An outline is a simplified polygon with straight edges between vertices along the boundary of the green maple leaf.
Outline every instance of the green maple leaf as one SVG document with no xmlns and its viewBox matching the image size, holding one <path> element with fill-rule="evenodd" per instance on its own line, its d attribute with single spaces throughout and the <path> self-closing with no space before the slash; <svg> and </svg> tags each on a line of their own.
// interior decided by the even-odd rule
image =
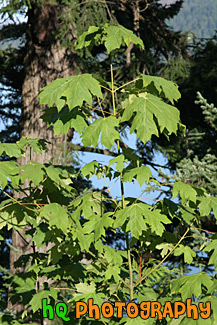
<svg viewBox="0 0 217 325">
<path fill-rule="evenodd" d="M 29 165 L 24 165 L 20 166 L 17 170 L 17 172 L 21 171 L 22 172 L 21 177 L 21 181 L 23 182 L 27 179 L 33 182 L 35 186 L 37 186 L 43 181 L 45 174 L 44 170 L 43 165 L 37 162 L 35 162 L 31 161 Z"/>
<path fill-rule="evenodd" d="M 79 36 L 75 43 L 76 48 L 77 50 L 82 49 L 86 47 L 88 47 L 90 50 L 94 46 L 95 40 L 99 38 L 101 33 L 102 33 L 102 29 L 99 28 L 101 27 L 91 26 L 90 26 L 88 30 L 88 31 L 81 33 L 83 34 Z"/>
<path fill-rule="evenodd" d="M 150 140 L 152 135 L 154 135 L 158 136 L 158 130 L 153 118 L 153 114 L 147 109 L 147 101 L 143 98 L 135 97 L 130 105 L 127 106 L 122 117 L 121 122 L 129 121 L 129 120 L 133 115 L 135 111 L 136 115 L 135 117 L 134 117 L 130 131 L 130 133 L 137 132 L 137 138 L 139 138 L 145 143 Z"/>
<path fill-rule="evenodd" d="M 104 31 L 106 35 L 104 37 L 105 42 L 105 46 L 108 52 L 108 54 L 112 51 L 121 47 L 123 41 L 125 43 L 127 47 L 128 47 L 131 42 L 140 45 L 144 50 L 144 45 L 141 39 L 136 36 L 133 32 L 120 25 L 116 25 L 118 26 L 110 26 L 106 27 Z"/>
<path fill-rule="evenodd" d="M 55 226 L 60 229 L 64 232 L 66 232 L 68 225 L 68 214 L 66 210 L 60 205 L 56 203 L 52 203 L 48 205 L 45 205 L 40 213 L 40 217 L 49 217 L 49 225 L 52 226 L 54 225 Z"/>
<path fill-rule="evenodd" d="M 136 209 L 132 209 L 131 213 L 130 218 L 127 224 L 126 231 L 130 231 L 133 237 L 139 239 L 139 237 L 142 233 L 143 230 L 147 230 L 147 226 L 144 220 L 143 215 L 139 214 L 137 214 L 138 206 Z"/>
<path fill-rule="evenodd" d="M 173 249 L 174 245 L 171 243 L 163 243 L 156 245 L 156 249 L 161 250 L 160 256 L 161 255 L 163 257 L 167 255 L 167 253 Z"/>
<path fill-rule="evenodd" d="M 195 218 L 195 210 L 190 208 L 186 206 L 183 208 L 182 208 L 180 212 L 181 212 L 181 216 L 182 218 L 186 223 L 190 223 L 192 220 L 193 219 Z"/>
<path fill-rule="evenodd" d="M 61 168 L 51 165 L 49 165 L 46 169 L 47 176 L 54 182 L 55 182 L 57 187 L 59 188 L 61 187 L 66 189 L 70 191 L 72 190 L 72 187 L 68 185 L 72 183 L 71 177 L 74 177 L 74 171 L 73 173 L 69 173 L 69 172 Z"/>
<path fill-rule="evenodd" d="M 0 188 L 1 186 L 3 190 L 6 187 L 8 182 L 8 178 L 10 177 L 10 172 L 14 170 L 17 165 L 18 164 L 14 161 L 1 161 L 0 164 Z"/>
<path fill-rule="evenodd" d="M 97 167 L 99 166 L 98 162 L 95 160 L 93 160 L 93 161 L 85 165 L 81 168 L 81 171 L 84 177 L 90 176 L 88 177 L 90 177 L 95 174 L 96 168 Z"/>
<path fill-rule="evenodd" d="M 106 229 L 112 226 L 113 220 L 113 219 L 109 217 L 114 214 L 112 212 L 108 212 L 102 215 L 103 216 L 93 214 L 90 218 L 88 222 L 86 222 L 83 228 L 84 233 L 91 233 L 93 230 L 94 232 L 94 236 L 96 242 L 101 236 L 105 236 L 105 229 Z"/>
<path fill-rule="evenodd" d="M 135 298 L 138 298 L 139 302 L 140 303 L 144 301 L 144 297 L 146 297 L 146 301 L 156 301 L 158 297 L 158 295 L 154 290 L 153 288 L 148 288 L 150 287 L 141 286 L 139 290 L 141 290 L 136 294 L 135 292 Z"/>
<path fill-rule="evenodd" d="M 117 265 L 121 266 L 123 262 L 123 260 L 121 255 L 122 251 L 121 253 L 117 251 L 117 250 L 113 248 L 108 246 L 109 245 L 105 245 L 104 247 L 105 253 L 104 252 L 104 256 L 107 260 L 109 264 L 110 263 L 113 265 Z"/>
<path fill-rule="evenodd" d="M 23 137 L 18 141 L 16 143 L 17 145 L 23 153 L 24 152 L 26 151 L 26 148 L 31 147 L 36 154 L 38 154 L 40 151 L 41 153 L 48 148 L 46 146 L 47 141 L 43 139 L 40 139 L 36 138 L 32 139 L 29 137 Z"/>
<path fill-rule="evenodd" d="M 127 161 L 124 156 L 123 154 L 120 155 L 110 160 L 108 166 L 112 166 L 113 164 L 117 163 L 116 167 L 118 171 L 122 172 L 125 166 L 124 167 L 124 162 L 128 162 Z"/>
<path fill-rule="evenodd" d="M 102 202 L 105 198 L 102 194 L 101 192 L 92 192 L 94 193 L 89 193 L 84 195 L 80 198 L 75 201 L 74 201 L 72 206 L 75 211 L 72 215 L 73 220 L 77 220 L 81 217 L 79 216 L 83 216 L 86 218 L 84 219 L 89 219 L 93 214 L 94 213 L 101 215 L 104 211 L 105 208 Z"/>
<path fill-rule="evenodd" d="M 163 78 L 154 76 L 146 75 L 142 75 L 143 82 L 143 86 L 146 87 L 153 83 L 159 94 L 160 95 L 162 95 L 163 92 L 164 97 L 166 97 L 173 105 L 175 99 L 176 102 L 181 96 L 181 95 L 178 89 L 178 85 L 171 81 L 169 81 Z"/>
<path fill-rule="evenodd" d="M 17 277 L 14 282 L 15 282 L 17 286 L 18 285 L 16 288 L 16 292 L 19 293 L 27 292 L 31 293 L 31 291 L 33 292 L 35 291 L 34 288 L 35 287 L 34 280 L 33 278 L 29 278 L 23 279 L 19 277 Z"/>
<path fill-rule="evenodd" d="M 34 295 L 30 302 L 30 306 L 32 307 L 33 312 L 37 311 L 37 310 L 42 308 L 42 299 L 48 299 L 48 303 L 50 299 L 51 296 L 55 301 L 57 299 L 58 291 L 54 289 L 56 288 L 50 287 L 49 290 L 45 290 L 41 291 L 38 293 L 34 294 Z"/>
<path fill-rule="evenodd" d="M 156 233 L 157 235 L 161 236 L 163 233 L 165 229 L 164 224 L 168 224 L 172 222 L 166 217 L 166 215 L 161 214 L 158 210 L 154 210 L 152 211 L 147 207 L 145 207 L 146 212 L 145 215 L 145 219 L 146 223 L 150 226 L 151 231 Z"/>
<path fill-rule="evenodd" d="M 58 168 L 51 165 L 47 167 L 46 170 L 48 177 L 54 182 L 59 185 L 60 181 L 60 176 L 61 170 Z"/>
<path fill-rule="evenodd" d="M 44 242 L 45 236 L 46 238 L 46 232 L 47 234 L 48 230 L 44 223 L 42 223 L 38 225 L 36 234 L 32 237 L 32 242 L 33 240 L 36 244 L 38 249 L 39 248 L 45 246 Z"/>
<path fill-rule="evenodd" d="M 209 260 L 209 263 L 207 264 L 213 264 L 216 268 L 217 266 L 217 240 L 212 240 L 203 250 L 203 252 L 208 252 L 213 251 L 213 252 Z"/>
<path fill-rule="evenodd" d="M 172 281 L 171 288 L 171 293 L 174 294 L 180 293 L 182 297 L 183 300 L 186 300 L 187 298 L 191 298 L 193 294 L 198 299 L 201 294 L 202 290 L 201 287 L 204 286 L 209 290 L 213 283 L 212 282 L 211 277 L 209 277 L 205 272 L 201 272 L 196 274 L 191 275 L 183 276 L 178 279 Z"/>
<path fill-rule="evenodd" d="M 119 273 L 120 275 L 120 269 L 117 265 L 113 266 L 110 265 L 105 272 L 105 279 L 107 280 L 112 278 L 113 277 L 116 283 L 118 283 L 120 279 Z"/>
<path fill-rule="evenodd" d="M 127 218 L 129 218 L 127 225 L 126 230 L 131 232 L 133 236 L 137 238 L 141 235 L 143 230 L 147 230 L 147 226 L 150 226 L 152 232 L 155 232 L 156 234 L 161 236 L 165 228 L 163 224 L 167 224 L 172 222 L 164 215 L 160 214 L 160 212 L 156 210 L 151 211 L 149 205 L 142 203 L 137 203 L 118 211 L 115 213 L 116 219 L 114 222 L 114 227 L 117 228 L 123 225 Z"/>
<path fill-rule="evenodd" d="M 97 293 L 96 290 L 96 286 L 94 282 L 89 283 L 91 284 L 84 283 L 80 283 L 75 285 L 78 293 L 75 293 L 72 300 L 77 301 L 83 300 L 87 301 L 90 297 L 91 299 L 92 297 L 94 304 L 101 306 L 104 301 L 103 302 L 103 298 L 106 298 L 104 294 L 104 293 L 101 292 Z"/>
<path fill-rule="evenodd" d="M 71 234 L 72 232 L 73 239 L 78 239 L 79 245 L 81 250 L 85 250 L 88 251 L 90 246 L 93 241 L 94 243 L 94 235 L 93 233 L 89 234 L 84 234 L 84 233 L 83 229 L 79 223 L 76 223 L 76 226 L 72 229 L 71 230 Z"/>
<path fill-rule="evenodd" d="M 174 199 L 180 192 L 181 201 L 184 205 L 185 202 L 190 200 L 191 201 L 195 203 L 196 203 L 196 200 L 197 192 L 193 187 L 188 184 L 185 184 L 181 182 L 175 182 L 173 186 L 172 194 Z"/>
<path fill-rule="evenodd" d="M 208 216 L 210 214 L 211 210 L 213 210 L 215 218 L 217 219 L 217 198 L 215 197 L 210 196 L 206 195 L 206 197 L 202 197 L 200 198 L 201 204 L 200 202 L 199 207 L 200 215 L 203 216 Z"/>
<path fill-rule="evenodd" d="M 20 147 L 17 144 L 13 143 L 0 143 L 0 155 L 2 155 L 4 153 L 10 157 L 20 158 L 22 156 L 22 152 Z"/>
<path fill-rule="evenodd" d="M 136 178 L 140 186 L 146 182 L 148 182 L 150 179 L 152 175 L 151 170 L 146 166 L 140 166 L 142 167 L 138 167 L 131 169 L 125 171 L 123 177 L 123 182 L 132 182 L 132 179 L 135 178 Z"/>
<path fill-rule="evenodd" d="M 138 45 L 144 50 L 144 45 L 142 40 L 135 35 L 132 31 L 120 25 L 114 25 L 104 24 L 103 26 L 99 27 L 94 26 L 90 26 L 88 30 L 81 35 L 76 42 L 76 48 L 81 49 L 86 47 L 90 50 L 96 45 L 104 44 L 107 50 L 108 54 L 115 49 L 119 49 L 124 42 L 128 48 L 131 42 Z"/>
<path fill-rule="evenodd" d="M 90 105 L 92 105 L 92 95 L 102 98 L 101 88 L 98 81 L 89 74 L 83 74 L 81 75 L 74 76 L 63 78 L 57 79 L 47 86 L 43 88 L 41 93 L 39 95 L 40 100 L 40 104 L 48 105 L 50 107 L 56 104 L 58 111 L 61 111 L 66 102 L 70 110 L 77 106 L 82 107 L 84 100 Z"/>
<path fill-rule="evenodd" d="M 137 132 L 137 138 L 140 138 L 144 144 L 151 139 L 151 136 L 154 135 L 158 136 L 158 126 L 159 124 L 160 131 L 163 132 L 165 128 L 169 134 L 176 133 L 178 127 L 179 117 L 179 111 L 173 106 L 169 105 L 164 102 L 159 98 L 151 94 L 147 93 L 139 94 L 139 97 L 133 97 L 132 103 L 127 106 L 122 117 L 121 122 L 127 121 L 136 113 L 135 117 L 133 117 L 132 125 L 129 133 Z M 155 123 L 154 117 L 158 120 L 158 125 Z"/>
<path fill-rule="evenodd" d="M 184 262 L 190 264 L 191 264 L 193 260 L 193 257 L 197 256 L 196 255 L 196 254 L 190 247 L 181 245 L 180 246 L 176 248 L 174 252 L 174 256 L 179 256 L 183 254 L 184 254 Z"/>
<path fill-rule="evenodd" d="M 87 124 L 85 120 L 86 118 L 84 114 L 77 108 L 74 108 L 74 109 L 70 111 L 67 107 L 63 107 L 61 111 L 59 113 L 56 107 L 52 107 L 47 109 L 46 109 L 43 115 L 42 116 L 43 121 L 47 122 L 48 123 L 48 127 L 53 126 L 54 134 L 54 135 L 67 134 L 70 128 L 71 129 L 72 128 L 79 133 L 82 133 L 87 126 Z"/>
<path fill-rule="evenodd" d="M 118 127 L 119 123 L 117 119 L 115 117 L 111 116 L 107 118 L 101 118 L 96 120 L 88 127 L 86 129 L 83 133 L 82 140 L 84 146 L 91 146 L 96 147 L 98 143 L 100 132 L 101 134 L 101 143 L 105 145 L 106 147 L 110 149 L 114 144 L 115 140 L 120 138 L 120 136 L 115 127 Z"/>
<path fill-rule="evenodd" d="M 79 283 L 75 285 L 76 289 L 79 295 L 80 294 L 91 294 L 96 292 L 96 286 L 94 282 L 89 283 L 91 284 L 85 283 Z"/>
</svg>

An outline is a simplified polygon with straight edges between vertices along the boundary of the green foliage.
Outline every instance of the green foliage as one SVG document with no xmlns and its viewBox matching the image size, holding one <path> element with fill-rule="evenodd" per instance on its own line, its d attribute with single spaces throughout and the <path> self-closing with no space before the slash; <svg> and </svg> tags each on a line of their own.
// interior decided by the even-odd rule
<svg viewBox="0 0 217 325">
<path fill-rule="evenodd" d="M 128 120 L 136 113 L 135 117 L 134 117 L 130 132 L 133 133 L 135 130 L 138 138 L 142 139 L 141 140 L 144 144 L 152 138 L 150 137 L 154 134 L 158 137 L 158 124 L 161 132 L 165 131 L 165 133 L 170 134 L 173 132 L 176 133 L 178 127 L 178 123 L 174 123 L 179 117 L 179 113 L 177 109 L 172 106 L 165 103 L 159 98 L 150 94 L 144 92 L 137 97 L 132 97 L 132 103 L 127 106 L 124 112 L 121 122 L 124 122 Z M 153 116 L 155 116 L 157 121 L 154 120 Z M 146 125 L 146 128 L 143 126 Z"/>
<path fill-rule="evenodd" d="M 100 28 L 93 26 L 89 27 L 88 31 L 83 33 L 76 42 L 76 49 L 82 49 L 87 47 L 91 50 L 94 45 L 98 45 L 102 43 L 104 44 L 106 49 L 109 55 L 113 50 L 119 49 L 123 42 L 127 46 L 129 46 L 131 42 L 140 45 L 141 48 L 144 49 L 144 45 L 141 39 L 136 36 L 133 32 L 127 29 L 120 25 L 114 26 L 116 25 L 111 25 L 105 24 Z"/>
<path fill-rule="evenodd" d="M 101 132 L 101 143 L 110 149 L 113 145 L 115 140 L 120 138 L 119 137 L 119 133 L 114 129 L 119 126 L 118 120 L 115 117 L 111 116 L 110 117 L 97 120 L 96 120 L 88 127 L 86 129 L 83 133 L 82 140 L 84 146 L 89 146 L 93 145 L 93 147 L 97 147 L 98 139 Z"/>
<path fill-rule="evenodd" d="M 202 286 L 204 286 L 208 291 L 212 286 L 212 282 L 210 278 L 206 273 L 202 272 L 200 273 L 181 277 L 180 279 L 174 280 L 171 286 L 171 291 L 173 292 L 177 292 L 177 288 L 179 293 L 180 292 L 182 299 L 184 300 L 192 296 L 193 295 L 198 298 L 199 298 L 202 292 Z"/>
<path fill-rule="evenodd" d="M 46 87 L 46 92 L 42 91 L 39 96 L 40 100 L 40 104 L 45 104 L 51 107 L 55 103 L 59 112 L 66 103 L 67 107 L 71 110 L 77 106 L 82 106 L 84 100 L 90 105 L 92 104 L 92 94 L 101 98 L 102 98 L 102 95 L 98 81 L 88 74 L 82 74 L 84 75 L 73 76 L 55 80 L 51 84 Z M 64 97 L 68 99 L 65 103 Z"/>
<path fill-rule="evenodd" d="M 12 304 L 22 301 L 26 308 L 21 315 L 3 315 L 1 320 L 8 324 L 26 324 L 41 320 L 41 299 L 46 298 L 53 307 L 55 300 L 69 304 L 69 316 L 73 323 L 79 323 L 75 317 L 75 303 L 81 300 L 86 302 L 90 297 L 100 306 L 106 301 L 140 301 L 159 301 L 163 303 L 187 298 L 208 299 L 217 292 L 212 286 L 214 277 L 203 272 L 191 275 L 185 275 L 174 266 L 181 263 L 184 254 L 184 262 L 192 265 L 194 260 L 202 249 L 195 251 L 188 247 L 188 235 L 190 228 L 200 223 L 200 216 L 213 210 L 214 218 L 217 218 L 215 198 L 209 196 L 205 191 L 180 182 L 172 183 L 174 197 L 180 194 L 181 204 L 166 199 L 157 201 L 153 204 L 143 203 L 141 195 L 156 183 L 160 192 L 164 191 L 153 177 L 151 171 L 133 149 L 122 146 L 121 137 L 121 128 L 127 125 L 144 144 L 155 135 L 164 134 L 168 139 L 171 133 L 176 133 L 180 123 L 178 110 L 173 106 L 180 94 L 175 84 L 160 78 L 142 75 L 124 85 L 114 87 L 113 70 L 111 65 L 111 81 L 107 82 L 105 96 L 105 86 L 88 74 L 59 79 L 42 89 L 39 96 L 41 104 L 49 105 L 43 118 L 54 126 L 61 121 L 64 126 L 61 130 L 66 133 L 79 117 L 80 122 L 77 128 L 84 146 L 100 147 L 99 143 L 109 149 L 114 157 L 107 165 L 94 161 L 84 166 L 77 172 L 71 167 L 42 164 L 32 161 L 28 164 L 20 166 L 14 161 L 2 161 L 1 189 L 8 198 L 0 204 L 0 228 L 14 229 L 31 243 L 32 252 L 24 254 L 15 262 L 15 267 L 25 267 L 25 272 L 21 271 L 7 276 L 7 281 L 10 286 L 10 300 Z M 131 42 L 142 43 L 131 32 L 116 26 L 120 40 L 111 44 L 114 30 L 107 26 L 101 28 L 105 35 L 98 37 L 98 29 L 91 33 L 81 36 L 82 44 L 86 47 L 87 35 L 89 44 L 97 39 L 98 43 L 108 45 L 108 51 L 113 51 L 124 42 L 126 46 Z M 121 199 L 113 197 L 108 186 L 101 190 L 91 191 L 78 194 L 73 183 L 80 177 L 89 178 L 94 174 L 99 179 L 108 177 L 114 182 L 119 179 L 120 185 Z M 46 141 L 23 139 L 13 145 L 5 143 L 1 145 L 1 152 L 10 157 L 20 157 L 25 154 L 25 149 L 28 145 L 37 153 L 46 150 Z M 124 191 L 125 183 L 135 179 L 146 188 L 139 197 L 127 198 Z M 130 324 L 133 320 L 129 318 L 118 319 L 116 314 L 109 319 L 101 317 L 100 322 L 115 324 L 119 322 Z M 104 99 L 110 92 L 112 107 L 107 111 L 104 107 Z M 121 244 L 114 241 L 111 246 L 107 240 L 109 234 L 120 240 Z M 93 320 L 85 314 L 80 321 L 85 324 Z M 154 324 L 158 323 L 157 317 L 151 317 L 148 322 Z M 119 96 L 125 93 L 125 101 L 119 104 Z M 207 245 L 203 251 L 212 251 L 214 246 Z M 100 110 L 101 116 L 92 114 L 95 109 Z M 14 197 L 7 193 L 8 189 L 13 190 Z M 171 319 L 165 318 L 164 323 L 170 323 Z M 184 316 L 184 321 L 193 322 Z M 217 316 L 213 312 L 211 320 Z M 142 323 L 141 319 L 137 318 L 137 323 Z M 48 248 L 42 253 L 43 246 Z"/>
<path fill-rule="evenodd" d="M 184 32 L 188 32 L 191 36 L 193 32 L 197 37 L 202 38 L 204 37 L 209 38 L 213 37 L 214 33 L 217 27 L 215 16 L 214 12 L 215 13 L 217 9 L 217 5 L 215 0 L 210 0 L 208 3 L 201 0 L 184 0 L 182 8 L 179 13 L 179 14 L 169 21 L 169 24 L 176 30 L 180 30 Z"/>
</svg>

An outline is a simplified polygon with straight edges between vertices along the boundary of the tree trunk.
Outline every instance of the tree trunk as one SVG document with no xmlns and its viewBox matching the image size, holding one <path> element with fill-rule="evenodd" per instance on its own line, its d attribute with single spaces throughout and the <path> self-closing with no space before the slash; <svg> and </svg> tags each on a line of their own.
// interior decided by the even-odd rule
<svg viewBox="0 0 217 325">
<path fill-rule="evenodd" d="M 57 152 L 57 143 L 63 143 L 63 136 L 54 137 L 52 128 L 47 129 L 46 125 L 40 118 L 42 111 L 45 107 L 39 105 L 39 101 L 37 96 L 41 88 L 47 85 L 57 78 L 69 76 L 74 74 L 76 66 L 75 61 L 75 57 L 72 53 L 68 53 L 67 48 L 60 48 L 59 42 L 55 40 L 55 31 L 58 27 L 58 16 L 62 7 L 43 1 L 42 4 L 32 4 L 32 8 L 28 12 L 28 22 L 26 34 L 26 53 L 24 61 L 25 73 L 25 77 L 22 88 L 22 97 L 21 136 L 35 138 L 40 138 L 45 139 L 51 143 L 48 146 L 48 150 L 42 154 L 37 156 L 34 152 L 31 155 L 31 159 L 42 163 L 47 163 Z M 12 246 L 10 254 L 10 271 L 14 274 L 25 269 L 15 269 L 14 263 L 22 253 L 32 252 L 32 248 L 22 238 L 18 232 L 14 230 L 12 234 Z M 30 151 L 26 151 L 26 156 L 19 159 L 19 165 L 29 164 L 30 156 Z M 23 311 L 23 304 L 18 304 L 13 306 L 9 300 L 9 308 L 18 312 Z M 42 249 L 45 252 L 48 248 L 46 247 Z"/>
</svg>

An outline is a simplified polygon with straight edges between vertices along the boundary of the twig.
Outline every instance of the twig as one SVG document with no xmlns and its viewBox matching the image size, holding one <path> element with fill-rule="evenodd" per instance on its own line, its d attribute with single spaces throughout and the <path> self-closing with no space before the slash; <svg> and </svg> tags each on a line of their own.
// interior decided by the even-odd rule
<svg viewBox="0 0 217 325">
<path fill-rule="evenodd" d="M 186 235 L 189 231 L 191 227 L 191 226 L 195 220 L 196 219 L 194 219 L 191 224 L 187 229 L 184 234 L 180 239 L 178 242 L 169 252 L 154 268 L 141 278 L 135 285 L 136 287 L 139 284 L 152 273 L 161 265 L 163 264 L 163 263 L 171 254 L 178 246 L 185 237 Z"/>
</svg>

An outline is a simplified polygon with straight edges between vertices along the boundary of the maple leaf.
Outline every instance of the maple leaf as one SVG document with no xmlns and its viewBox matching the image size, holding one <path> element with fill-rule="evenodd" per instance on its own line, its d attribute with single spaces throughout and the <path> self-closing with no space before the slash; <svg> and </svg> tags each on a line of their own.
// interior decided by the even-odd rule
<svg viewBox="0 0 217 325">
<path fill-rule="evenodd" d="M 86 232 L 87 234 L 91 233 L 93 230 L 94 232 L 94 237 L 96 242 L 101 236 L 105 236 L 105 229 L 111 227 L 113 222 L 113 219 L 109 217 L 114 214 L 112 213 L 114 212 L 108 212 L 102 215 L 102 216 L 94 214 L 90 217 L 88 222 L 86 222 L 83 229 L 85 234 Z"/>
<path fill-rule="evenodd" d="M 200 198 L 201 204 L 200 202 L 199 207 L 200 215 L 203 216 L 208 216 L 210 214 L 211 210 L 213 210 L 215 218 L 217 219 L 217 198 L 212 196 L 206 195 L 206 197 L 202 197 Z"/>
<path fill-rule="evenodd" d="M 66 210 L 60 205 L 56 203 L 52 203 L 48 205 L 46 205 L 44 206 L 40 213 L 40 217 L 42 217 L 44 216 L 49 218 L 49 225 L 52 226 L 54 225 L 55 226 L 60 229 L 64 232 L 66 232 L 68 225 L 68 215 Z"/>
<path fill-rule="evenodd" d="M 139 45 L 144 50 L 144 45 L 142 40 L 138 37 L 130 30 L 120 25 L 103 24 L 105 25 L 98 27 L 94 26 L 90 26 L 88 30 L 81 35 L 76 42 L 76 49 L 81 49 L 86 47 L 90 50 L 96 45 L 104 44 L 109 55 L 111 51 L 112 51 L 120 48 L 123 43 L 128 47 L 131 42 L 134 44 Z"/>
<path fill-rule="evenodd" d="M 101 36 L 100 34 L 102 33 L 102 29 L 99 27 L 94 26 L 90 26 L 88 29 L 88 31 L 83 32 L 78 38 L 75 43 L 76 48 L 77 50 L 82 49 L 86 47 L 87 47 L 91 50 L 94 45 L 96 40 Z"/>
<path fill-rule="evenodd" d="M 22 173 L 20 178 L 23 183 L 26 179 L 28 179 L 33 182 L 35 186 L 37 186 L 43 181 L 45 173 L 44 171 L 43 164 L 41 164 L 37 162 L 31 162 L 31 164 L 27 165 L 23 165 L 18 167 L 16 171 L 18 172 L 21 171 Z"/>
<path fill-rule="evenodd" d="M 15 143 L 0 143 L 0 156 L 4 153 L 10 157 L 20 158 L 22 155 L 21 148 Z"/>
<path fill-rule="evenodd" d="M 213 251 L 213 252 L 209 260 L 209 265 L 212 264 L 216 267 L 217 267 L 217 240 L 215 240 L 217 239 L 213 240 L 209 243 L 208 244 L 203 250 L 203 252 L 208 252 Z"/>
<path fill-rule="evenodd" d="M 104 31 L 106 35 L 104 38 L 105 42 L 105 46 L 108 52 L 108 54 L 112 51 L 116 49 L 121 47 L 123 41 L 127 46 L 128 47 L 131 42 L 140 45 L 144 50 L 144 45 L 141 39 L 134 35 L 133 32 L 120 25 L 116 25 L 118 26 L 110 26 L 106 27 Z"/>
<path fill-rule="evenodd" d="M 161 77 L 152 76 L 148 75 L 142 75 L 143 85 L 145 87 L 149 86 L 149 85 L 153 84 L 160 96 L 163 95 L 163 97 L 167 98 L 173 105 L 175 99 L 176 102 L 181 96 L 181 95 L 178 89 L 178 85 L 171 81 L 165 79 Z"/>
<path fill-rule="evenodd" d="M 115 117 L 111 116 L 107 118 L 101 118 L 96 120 L 88 127 L 86 129 L 83 133 L 82 137 L 82 141 L 85 147 L 86 146 L 91 146 L 96 147 L 98 143 L 100 132 L 101 134 L 101 143 L 105 145 L 106 147 L 110 149 L 114 144 L 115 140 L 120 138 L 120 137 L 119 133 L 115 129 L 119 124 L 118 120 Z"/>
<path fill-rule="evenodd" d="M 46 109 L 44 113 L 41 117 L 44 121 L 48 123 L 48 127 L 53 126 L 54 134 L 54 135 L 67 134 L 70 128 L 71 129 L 72 128 L 79 133 L 82 133 L 87 126 L 87 124 L 85 116 L 78 108 L 74 108 L 73 110 L 69 111 L 68 107 L 63 107 L 61 111 L 59 112 L 58 113 L 57 107 L 52 107 L 47 109 Z"/>
<path fill-rule="evenodd" d="M 196 254 L 190 247 L 181 245 L 180 246 L 176 248 L 174 252 L 174 256 L 179 256 L 183 254 L 184 254 L 184 262 L 190 264 L 191 264 L 193 260 L 193 257 L 197 256 L 196 255 Z"/>
<path fill-rule="evenodd" d="M 10 172 L 14 170 L 15 169 L 17 165 L 15 161 L 1 161 L 0 164 L 0 171 L 1 169 L 0 178 L 0 185 L 2 188 L 3 189 L 7 186 L 8 182 L 8 177 L 10 177 Z"/>
<path fill-rule="evenodd" d="M 178 127 L 179 115 L 179 111 L 175 107 L 165 103 L 160 98 L 148 93 L 139 94 L 139 97 L 132 97 L 132 103 L 127 106 L 122 117 L 121 122 L 128 121 L 133 116 L 132 127 L 131 125 L 130 133 L 136 131 L 138 139 L 139 137 L 144 144 L 151 139 L 152 135 L 158 136 L 158 127 L 159 124 L 160 131 L 163 132 L 165 128 L 169 133 L 167 134 L 176 133 Z M 155 122 L 154 117 L 157 119 L 158 124 Z M 137 114 L 133 118 L 134 113 Z"/>
<path fill-rule="evenodd" d="M 167 224 L 172 222 L 165 216 L 161 214 L 159 211 L 155 210 L 151 211 L 149 205 L 142 203 L 136 203 L 132 205 L 116 212 L 115 217 L 116 215 L 116 219 L 114 222 L 114 227 L 117 228 L 123 225 L 125 221 L 129 218 L 129 220 L 126 227 L 126 231 L 130 231 L 132 235 L 138 238 L 142 235 L 142 231 L 147 230 L 147 226 L 150 226 L 151 231 L 156 233 L 156 234 L 161 236 L 165 228 L 163 224 Z"/>
<path fill-rule="evenodd" d="M 198 299 L 201 294 L 202 290 L 201 287 L 204 286 L 208 289 L 212 286 L 212 281 L 210 276 L 209 276 L 204 272 L 200 272 L 200 273 L 184 276 L 172 281 L 171 286 L 171 293 L 174 294 L 180 293 L 182 297 L 183 301 L 184 299 L 191 298 L 193 294 Z"/>
<path fill-rule="evenodd" d="M 110 160 L 108 166 L 112 166 L 113 164 L 117 163 L 116 167 L 118 171 L 122 172 L 125 166 L 124 167 L 124 162 L 127 162 L 127 160 L 126 160 L 124 155 L 122 154 Z"/>
<path fill-rule="evenodd" d="M 131 169 L 125 171 L 123 177 L 123 182 L 132 182 L 132 179 L 135 178 L 136 178 L 140 186 L 146 182 L 148 182 L 150 179 L 152 175 L 151 170 L 146 166 L 140 166 L 142 167 L 138 167 Z"/>
<path fill-rule="evenodd" d="M 95 160 L 93 160 L 93 161 L 85 165 L 81 168 L 81 171 L 84 177 L 88 177 L 86 176 L 90 177 L 95 174 L 96 170 L 96 167 L 100 166 L 99 165 L 97 161 Z"/>
<path fill-rule="evenodd" d="M 42 91 L 39 95 L 40 100 L 40 104 L 48 105 L 50 107 L 55 104 L 60 112 L 64 105 L 67 104 L 70 110 L 77 106 L 82 107 L 84 100 L 90 105 L 92 105 L 92 94 L 100 98 L 103 98 L 100 86 L 98 81 L 89 74 L 80 75 L 57 79 L 42 89 Z"/>
<path fill-rule="evenodd" d="M 196 201 L 197 192 L 193 187 L 188 184 L 185 184 L 181 182 L 175 182 L 173 186 L 172 194 L 174 199 L 180 192 L 181 201 L 183 204 L 187 201 L 189 200 L 195 203 Z"/>
</svg>

